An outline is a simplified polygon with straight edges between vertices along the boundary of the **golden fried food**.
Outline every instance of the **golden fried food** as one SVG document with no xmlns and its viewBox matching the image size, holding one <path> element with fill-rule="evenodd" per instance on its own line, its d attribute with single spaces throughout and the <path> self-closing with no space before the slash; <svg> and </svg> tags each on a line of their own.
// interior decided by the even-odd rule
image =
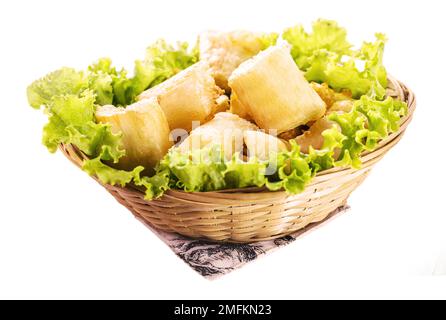
<svg viewBox="0 0 446 320">
<path fill-rule="evenodd" d="M 324 115 L 326 110 L 325 104 L 319 96 L 311 87 L 298 68 L 290 54 L 290 47 L 288 43 L 282 42 L 263 51 L 254 57 L 242 63 L 231 75 L 228 83 L 232 90 L 231 103 L 238 107 L 236 111 L 233 106 L 231 110 L 243 117 L 250 116 L 260 128 L 267 130 L 277 130 L 277 133 L 281 133 L 318 119 Z"/>
</svg>

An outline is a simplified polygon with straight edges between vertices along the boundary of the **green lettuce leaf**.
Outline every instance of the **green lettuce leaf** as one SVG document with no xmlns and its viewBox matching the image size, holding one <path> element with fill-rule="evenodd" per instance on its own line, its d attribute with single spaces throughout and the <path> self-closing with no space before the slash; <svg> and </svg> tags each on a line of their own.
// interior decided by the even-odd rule
<svg viewBox="0 0 446 320">
<path fill-rule="evenodd" d="M 294 144 L 291 151 L 277 153 L 272 155 L 269 161 L 262 161 L 254 157 L 246 161 L 242 160 L 239 154 L 235 154 L 230 160 L 226 160 L 221 147 L 217 145 L 187 152 L 182 152 L 177 148 L 172 148 L 160 163 L 158 170 L 164 174 L 169 171 L 171 187 L 189 192 L 210 191 L 232 188 L 241 188 L 253 186 L 261 187 L 265 186 L 271 190 L 283 189 L 292 194 L 301 192 L 314 174 L 297 144 Z M 271 175 L 267 174 L 268 166 L 275 167 L 275 172 Z"/>
<path fill-rule="evenodd" d="M 157 171 L 163 172 L 168 171 L 172 176 L 171 186 L 191 192 L 198 191 L 209 191 L 223 189 L 226 185 L 224 177 L 224 173 L 226 169 L 224 155 L 220 147 L 216 145 L 212 148 L 207 148 L 200 150 L 193 150 L 192 152 L 182 153 L 176 148 L 172 148 L 168 153 L 161 161 Z"/>
<path fill-rule="evenodd" d="M 319 20 L 313 24 L 312 33 L 307 33 L 302 26 L 297 26 L 284 31 L 283 38 L 292 45 L 291 53 L 299 68 L 304 71 L 308 81 L 324 82 L 334 89 L 339 91 L 347 89 L 351 91 L 354 98 L 358 98 L 365 94 L 372 95 L 380 99 L 384 98 L 387 84 L 387 74 L 383 64 L 383 53 L 386 39 L 383 34 L 376 34 L 376 42 L 365 42 L 360 49 L 354 50 L 348 41 L 345 29 L 338 26 L 335 22 L 326 20 Z M 357 68 L 360 64 L 364 65 L 364 69 Z"/>
<path fill-rule="evenodd" d="M 92 91 L 86 90 L 80 95 L 67 95 L 55 96 L 47 107 L 46 111 L 49 116 L 49 121 L 45 126 L 43 132 L 43 143 L 51 152 L 55 152 L 59 144 L 63 143 L 76 145 L 79 149 L 89 156 L 95 157 L 100 154 L 103 154 L 103 159 L 117 162 L 120 157 L 124 155 L 124 151 L 120 149 L 120 135 L 113 134 L 109 125 L 105 124 L 95 123 L 94 114 L 95 106 L 94 104 L 95 96 Z"/>
<path fill-rule="evenodd" d="M 315 52 L 322 49 L 340 56 L 350 54 L 350 49 L 352 46 L 347 39 L 347 33 L 345 29 L 341 27 L 334 21 L 320 19 L 313 23 L 312 33 L 307 33 L 303 26 L 299 25 L 286 29 L 283 33 L 282 37 L 292 45 L 291 53 L 300 69 L 305 70 L 311 65 L 311 58 Z"/>
<path fill-rule="evenodd" d="M 118 106 L 125 106 L 131 103 L 136 95 L 134 87 L 132 83 L 132 79 L 127 77 L 127 72 L 124 68 L 118 71 L 113 67 L 111 59 L 107 58 L 101 58 L 87 68 L 90 72 L 90 88 L 96 91 L 97 97 L 97 104 L 101 105 L 110 104 Z"/>
<path fill-rule="evenodd" d="M 351 59 L 341 64 L 341 56 L 337 55 L 325 50 L 317 50 L 309 60 L 310 66 L 306 69 L 305 76 L 308 81 L 313 81 L 321 83 L 325 82 L 332 88 L 338 91 L 342 89 L 347 89 L 351 91 L 354 98 L 357 98 L 369 92 L 372 86 L 372 82 L 368 79 L 366 79 L 356 67 L 355 60 Z"/>
<path fill-rule="evenodd" d="M 96 93 L 96 103 L 99 105 L 105 105 L 112 104 L 114 95 L 113 88 L 113 79 L 110 75 L 102 73 L 98 73 L 90 76 L 89 79 L 90 82 L 89 87 Z"/>
<path fill-rule="evenodd" d="M 71 95 L 69 94 L 77 95 L 79 94 L 88 88 L 88 80 L 83 72 L 79 72 L 71 68 L 65 67 L 50 73 L 44 77 L 32 83 L 27 89 L 27 95 L 29 104 L 34 108 L 38 109 L 42 106 L 48 105 L 54 97 L 62 95 Z"/>
<path fill-rule="evenodd" d="M 107 58 L 100 58 L 97 62 L 93 64 L 88 67 L 89 88 L 95 92 L 96 96 L 96 104 L 100 105 L 104 105 L 113 104 L 114 100 L 114 86 L 115 78 L 117 75 L 116 69 L 112 67 L 112 63 L 111 59 Z"/>
<path fill-rule="evenodd" d="M 267 164 L 267 162 L 258 160 L 257 158 L 253 157 L 246 161 L 241 160 L 239 155 L 235 154 L 231 160 L 226 162 L 226 169 L 224 173 L 226 188 L 241 188 L 253 186 L 261 187 L 261 186 L 265 185 L 267 179 L 265 175 Z"/>
<path fill-rule="evenodd" d="M 342 114 L 338 113 L 332 113 L 327 117 L 338 124 L 343 135 L 340 157 L 336 165 L 341 166 L 351 165 L 355 168 L 360 168 L 361 164 L 360 156 L 363 151 L 373 151 L 381 140 L 387 137 L 390 133 L 398 130 L 401 117 L 407 114 L 407 103 L 388 97 L 384 102 L 364 95 L 361 99 L 356 101 L 351 112 Z"/>
<path fill-rule="evenodd" d="M 218 144 L 214 146 L 188 152 L 181 152 L 176 148 L 172 148 L 160 163 L 158 170 L 162 172 L 169 171 L 171 176 L 171 187 L 178 188 L 190 192 L 219 190 L 230 188 L 241 188 L 249 186 L 262 186 L 266 183 L 265 170 L 267 163 L 254 158 L 247 161 L 241 160 L 239 155 L 235 154 L 232 159 L 226 161 L 222 149 Z"/>
<path fill-rule="evenodd" d="M 296 194 L 302 192 L 307 184 L 314 175 L 309 164 L 308 163 L 305 158 L 305 154 L 301 153 L 299 145 L 295 141 L 291 141 L 291 151 L 285 151 L 270 155 L 269 166 L 277 166 L 277 171 L 274 175 L 269 175 L 265 184 L 267 188 L 273 191 L 283 189 L 290 194 Z"/>
<path fill-rule="evenodd" d="M 346 136 L 334 126 L 333 127 L 322 132 L 322 136 L 324 137 L 324 142 L 322 148 L 319 150 L 315 149 L 310 146 L 308 156 L 307 154 L 306 159 L 314 174 L 320 171 L 332 168 L 336 165 L 335 154 L 336 150 L 342 149 Z"/>
<path fill-rule="evenodd" d="M 101 161 L 102 156 L 98 156 L 97 158 L 85 161 L 82 168 L 86 172 L 90 175 L 97 177 L 101 182 L 105 184 L 125 186 L 130 183 L 132 183 L 138 187 L 142 187 L 145 191 L 145 198 L 148 200 L 159 198 L 165 191 L 169 189 L 169 177 L 168 172 L 158 172 L 158 174 L 152 177 L 141 176 L 141 172 L 145 169 L 141 166 L 138 166 L 131 171 L 119 170 L 111 167 L 105 164 Z"/>
</svg>

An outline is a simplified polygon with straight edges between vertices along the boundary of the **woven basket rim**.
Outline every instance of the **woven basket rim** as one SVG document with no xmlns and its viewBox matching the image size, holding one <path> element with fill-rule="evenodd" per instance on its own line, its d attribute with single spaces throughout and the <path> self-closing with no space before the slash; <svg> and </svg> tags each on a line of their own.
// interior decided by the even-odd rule
<svg viewBox="0 0 446 320">
<path fill-rule="evenodd" d="M 398 131 L 394 132 L 384 139 L 379 142 L 377 148 L 372 151 L 368 151 L 361 154 L 361 160 L 364 164 L 369 158 L 373 160 L 373 155 L 384 148 L 389 149 L 398 142 L 411 120 L 416 107 L 416 98 L 414 94 L 404 83 L 389 75 L 388 78 L 388 90 L 395 90 L 391 96 L 396 97 L 403 101 L 406 101 L 409 107 L 408 112 L 400 121 L 400 127 Z M 272 191 L 264 187 L 253 187 L 249 187 L 233 189 L 226 189 L 211 191 L 188 192 L 180 189 L 168 189 L 163 195 L 163 197 L 181 197 L 181 195 L 191 195 L 196 194 L 205 195 L 224 196 L 224 194 L 229 194 L 233 195 L 238 193 L 246 195 L 248 193 L 263 193 L 281 195 L 287 195 L 285 190 Z M 357 171 L 361 169 L 355 169 L 350 166 L 336 167 L 318 172 L 306 187 L 308 188 L 325 180 L 328 180 L 335 176 Z M 73 154 L 68 155 L 64 152 L 68 157 L 76 166 L 81 167 L 84 160 L 88 159 L 88 156 L 81 151 L 74 145 L 69 145 L 75 153 L 76 157 L 74 159 Z M 140 195 L 144 194 L 144 190 L 130 184 L 123 187 L 119 186 L 111 186 L 114 188 L 118 188 L 126 191 L 126 193 Z M 59 148 L 64 149 L 68 146 L 61 144 Z M 98 182 L 103 185 L 96 177 L 92 177 Z"/>
</svg>

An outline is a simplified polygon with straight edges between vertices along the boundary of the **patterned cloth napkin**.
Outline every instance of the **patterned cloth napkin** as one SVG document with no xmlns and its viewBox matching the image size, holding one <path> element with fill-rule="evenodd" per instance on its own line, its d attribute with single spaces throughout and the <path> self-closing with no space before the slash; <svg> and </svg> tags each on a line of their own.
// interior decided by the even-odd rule
<svg viewBox="0 0 446 320">
<path fill-rule="evenodd" d="M 350 208 L 347 206 L 341 206 L 328 215 L 324 220 L 319 222 L 310 224 L 304 228 L 290 235 L 273 240 L 245 244 L 219 243 L 203 240 L 193 239 L 176 234 L 157 230 L 140 218 L 137 218 L 161 239 L 165 243 L 169 246 L 171 250 L 194 270 L 207 279 L 213 279 L 217 278 L 243 266 L 247 263 L 255 260 L 261 256 L 270 253 L 275 250 L 294 241 L 299 237 L 316 227 L 318 227 L 339 214 L 346 212 Z"/>
</svg>

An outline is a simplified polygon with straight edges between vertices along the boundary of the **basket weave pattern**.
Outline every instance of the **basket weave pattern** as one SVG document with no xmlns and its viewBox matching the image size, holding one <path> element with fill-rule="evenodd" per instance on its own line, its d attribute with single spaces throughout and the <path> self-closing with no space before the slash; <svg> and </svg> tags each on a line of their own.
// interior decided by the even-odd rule
<svg viewBox="0 0 446 320">
<path fill-rule="evenodd" d="M 364 181 L 374 164 L 378 161 L 400 140 L 412 117 L 416 103 L 413 93 L 402 83 L 390 78 L 389 81 L 388 94 L 407 102 L 409 107 L 408 115 L 401 119 L 400 129 L 381 142 L 375 151 L 362 154 L 362 167 L 358 170 L 350 168 L 334 168 L 318 173 L 306 188 L 304 192 L 297 195 L 288 195 L 283 191 L 272 192 L 262 188 L 248 188 L 244 189 L 189 193 L 176 190 L 169 190 L 160 199 L 149 201 L 144 200 L 144 193 L 130 186 L 126 187 L 103 185 L 116 199 L 120 203 L 126 207 L 135 215 L 143 219 L 156 228 L 166 231 L 176 232 L 187 236 L 212 240 L 242 243 L 269 240 L 290 234 L 312 223 L 323 220 L 331 212 L 345 203 L 351 192 Z M 81 166 L 86 157 L 72 145 L 61 145 L 61 149 L 65 155 L 77 165 Z"/>
</svg>

